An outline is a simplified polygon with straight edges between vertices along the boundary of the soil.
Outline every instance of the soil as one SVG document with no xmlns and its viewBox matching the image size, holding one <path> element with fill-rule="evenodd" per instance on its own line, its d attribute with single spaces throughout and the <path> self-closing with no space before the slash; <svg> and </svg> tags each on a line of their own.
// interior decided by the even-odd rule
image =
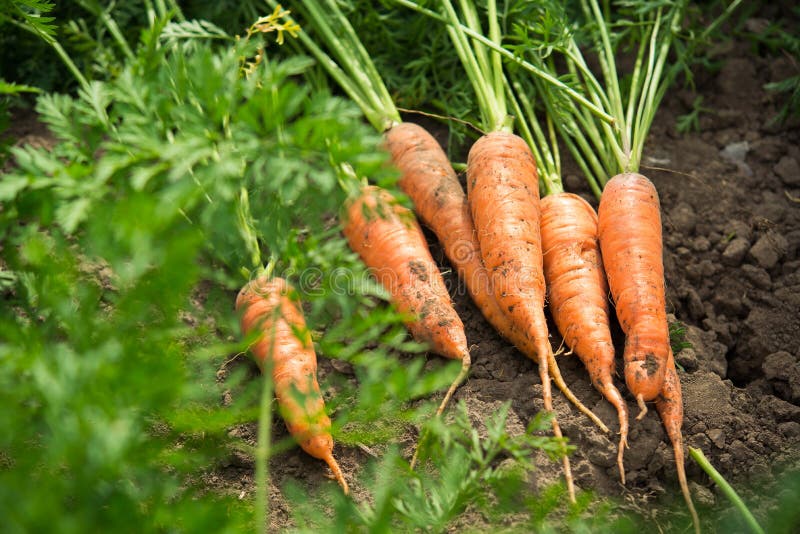
<svg viewBox="0 0 800 534">
<path fill-rule="evenodd" d="M 797 74 L 797 68 L 786 56 L 761 57 L 749 42 L 733 41 L 719 52 L 721 71 L 696 73 L 696 91 L 673 90 L 663 102 L 647 144 L 642 170 L 656 185 L 662 204 L 668 310 L 685 328 L 689 347 L 676 354 L 685 405 L 684 435 L 687 446 L 700 448 L 721 473 L 741 491 L 760 520 L 768 514 L 770 503 L 768 492 L 754 490 L 785 472 L 800 470 L 800 128 L 797 121 L 778 126 L 770 123 L 783 99 L 764 89 L 764 85 Z M 658 525 L 658 511 L 684 513 L 670 444 L 654 409 L 641 421 L 632 421 L 625 461 L 627 484 L 621 486 L 616 465 L 616 413 L 592 386 L 579 360 L 562 355 L 559 360 L 566 383 L 613 431 L 606 436 L 557 393 L 554 404 L 564 433 L 577 448 L 571 461 L 577 486 L 614 499 L 651 517 Z M 474 364 L 468 380 L 454 398 L 465 401 L 477 426 L 505 400 L 513 401 L 508 432 L 519 432 L 542 407 L 540 379 L 535 365 L 494 332 L 454 279 L 437 243 L 431 241 L 432 251 L 446 273 L 456 308 L 466 326 Z M 272 526 L 278 531 L 292 523 L 287 502 L 280 490 L 290 479 L 310 491 L 329 482 L 323 464 L 294 447 L 275 456 L 270 464 Z M 210 490 L 249 499 L 254 495 L 252 458 L 238 452 L 205 474 L 204 481 Z M 693 493 L 700 508 L 728 505 L 699 467 L 688 458 L 686 466 Z M 355 499 L 365 497 L 356 477 L 371 456 L 363 448 L 336 446 L 336 456 L 351 482 Z M 676 118 L 689 112 L 698 94 L 709 111 L 700 115 L 699 131 L 683 134 L 676 132 Z M 561 477 L 560 465 L 542 457 L 532 484 L 538 487 Z M 565 176 L 566 189 L 581 194 L 596 207 L 597 203 L 576 173 L 568 170 Z M 231 435 L 255 445 L 255 424 L 232 427 Z M 331 361 L 320 357 L 320 378 L 338 372 Z M 401 440 L 409 455 L 417 434 L 411 428 Z M 275 440 L 287 437 L 285 425 L 276 420 L 272 429 Z M 14 136 L 41 138 L 41 131 L 20 132 Z M 630 413 L 639 413 L 636 404 L 626 392 Z M 562 341 L 551 324 L 553 348 Z M 431 355 L 429 366 L 440 365 L 441 359 Z M 621 355 L 622 338 L 618 329 L 615 334 Z M 482 519 L 475 517 L 468 524 L 475 528 Z M 624 393 L 624 382 L 618 378 L 617 384 Z"/>
</svg>

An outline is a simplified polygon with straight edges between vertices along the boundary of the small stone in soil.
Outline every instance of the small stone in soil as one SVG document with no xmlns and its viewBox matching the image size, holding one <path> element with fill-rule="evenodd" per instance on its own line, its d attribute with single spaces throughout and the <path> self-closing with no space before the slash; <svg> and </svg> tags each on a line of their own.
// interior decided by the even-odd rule
<svg viewBox="0 0 800 534">
<path fill-rule="evenodd" d="M 732 236 L 738 238 L 742 238 L 750 242 L 753 236 L 753 231 L 749 224 L 739 219 L 731 219 L 725 226 L 725 236 Z"/>
<path fill-rule="evenodd" d="M 698 321 L 704 318 L 706 314 L 702 300 L 694 288 L 689 288 L 686 295 L 686 303 L 688 312 L 690 316 L 694 321 Z"/>
<path fill-rule="evenodd" d="M 794 438 L 800 436 L 800 423 L 791 421 L 777 425 L 780 433 L 789 438 Z"/>
<path fill-rule="evenodd" d="M 707 431 L 706 434 L 713 444 L 719 449 L 723 449 L 725 444 L 725 435 L 723 430 L 715 428 Z"/>
<path fill-rule="evenodd" d="M 783 235 L 775 231 L 769 231 L 761 236 L 750 249 L 749 254 L 763 269 L 770 269 L 776 265 L 783 258 L 787 251 L 788 247 L 788 242 Z"/>
<path fill-rule="evenodd" d="M 711 490 L 693 481 L 689 481 L 689 487 L 690 491 L 693 496 L 694 500 L 699 506 L 708 507 L 714 507 L 716 500 L 714 494 Z"/>
<path fill-rule="evenodd" d="M 692 206 L 684 202 L 681 202 L 672 209 L 669 214 L 669 219 L 676 230 L 685 235 L 690 235 L 693 231 L 697 222 L 697 216 Z"/>
<path fill-rule="evenodd" d="M 749 249 L 751 248 L 749 243 L 746 239 L 738 237 L 731 240 L 725 248 L 722 254 L 722 263 L 729 266 L 737 266 L 741 264 Z"/>
<path fill-rule="evenodd" d="M 774 167 L 774 171 L 782 180 L 785 185 L 790 186 L 800 186 L 800 164 L 796 159 L 789 156 L 783 156 Z"/>
<path fill-rule="evenodd" d="M 684 370 L 689 371 L 695 371 L 698 367 L 698 360 L 696 352 L 693 348 L 685 348 L 681 350 L 681 351 L 674 355 L 676 363 L 681 366 Z"/>
<path fill-rule="evenodd" d="M 697 252 L 705 252 L 711 249 L 711 244 L 708 238 L 704 236 L 699 236 L 693 240 L 692 244 L 692 248 Z"/>
</svg>

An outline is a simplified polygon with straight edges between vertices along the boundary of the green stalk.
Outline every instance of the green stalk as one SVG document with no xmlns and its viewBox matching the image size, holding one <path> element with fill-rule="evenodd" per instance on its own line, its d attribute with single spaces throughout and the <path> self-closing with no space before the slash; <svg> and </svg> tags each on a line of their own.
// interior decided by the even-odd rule
<svg viewBox="0 0 800 534">
<path fill-rule="evenodd" d="M 380 109 L 382 103 L 380 98 L 375 91 L 369 78 L 363 69 L 365 65 L 358 59 L 358 51 L 349 40 L 342 40 L 337 36 L 332 27 L 328 24 L 328 19 L 332 16 L 328 13 L 324 13 L 318 3 L 311 0 L 307 0 L 303 4 L 308 11 L 310 19 L 314 21 L 315 28 L 319 33 L 320 38 L 326 43 L 328 50 L 335 54 L 339 65 L 361 89 L 362 94 L 370 103 L 371 109 Z"/>
<path fill-rule="evenodd" d="M 733 488 L 708 460 L 700 449 L 689 447 L 689 452 L 692 457 L 717 485 L 736 508 L 742 516 L 750 529 L 755 534 L 764 534 L 764 531 L 741 498 Z"/>
<path fill-rule="evenodd" d="M 483 127 L 486 132 L 495 131 L 506 119 L 504 104 L 500 110 L 501 103 L 497 100 L 492 83 L 487 77 L 488 62 L 482 48 L 470 46 L 466 36 L 465 28 L 461 24 L 450 0 L 443 0 L 442 4 L 450 24 L 447 28 L 465 71 L 477 95 L 483 121 Z M 468 22 L 475 24 L 477 20 L 470 20 L 468 16 Z M 467 16 L 470 10 L 466 10 Z"/>
<path fill-rule="evenodd" d="M 506 111 L 504 94 L 505 95 L 506 80 L 503 74 L 502 58 L 498 52 L 494 49 L 490 49 L 490 55 L 492 62 L 492 66 L 491 71 L 494 75 L 494 92 L 502 106 L 503 111 Z M 497 14 L 496 0 L 489 0 L 488 5 L 489 39 L 500 47 L 502 43 L 502 37 L 498 21 Z"/>
<path fill-rule="evenodd" d="M 324 41 L 328 49 L 338 51 L 337 57 L 339 64 L 332 58 L 302 29 L 297 33 L 300 41 L 334 80 L 359 107 L 367 119 L 380 133 L 394 125 L 401 122 L 400 116 L 381 78 L 349 22 L 345 25 L 340 23 L 347 20 L 336 5 L 328 6 L 337 22 L 345 31 L 345 35 L 340 37 L 334 32 L 328 21 L 332 15 L 326 15 L 316 1 L 308 0 L 303 3 L 314 26 L 319 32 L 318 39 Z M 277 6 L 276 0 L 266 0 L 273 9 Z"/>
<path fill-rule="evenodd" d="M 605 17 L 601 12 L 597 0 L 590 0 L 591 4 L 591 9 L 594 15 L 599 29 L 601 44 L 601 63 L 604 73 L 606 83 L 606 87 L 609 92 L 609 99 L 612 106 L 612 115 L 619 121 L 623 120 L 624 116 L 622 109 L 622 99 L 616 67 L 614 52 L 608 32 L 608 25 Z M 581 0 L 585 10 L 586 0 Z"/>
<path fill-rule="evenodd" d="M 256 486 L 255 509 L 256 528 L 265 534 L 269 533 L 269 467 L 268 463 L 271 447 L 270 443 L 271 439 L 273 387 L 272 378 L 272 353 L 274 349 L 274 335 L 270 336 L 273 341 L 270 347 L 270 357 L 266 358 L 262 375 L 263 382 L 259 410 L 257 445 L 255 453 L 255 482 Z"/>
<path fill-rule="evenodd" d="M 542 99 L 549 119 L 556 117 L 555 121 L 550 120 L 550 124 L 555 126 L 577 163 L 583 171 L 589 185 L 596 197 L 600 198 L 602 186 L 599 184 L 604 184 L 606 175 L 603 164 L 597 159 L 597 151 L 602 147 L 599 133 L 594 129 L 595 121 L 588 120 L 589 127 L 585 128 L 578 124 L 577 119 L 583 118 L 581 112 L 575 109 L 565 117 L 557 112 L 554 106 L 554 97 L 546 96 Z M 592 131 L 597 136 L 591 145 L 587 139 L 585 133 L 592 135 Z M 570 101 L 571 106 L 575 108 L 574 102 Z M 540 84 L 541 89 L 545 89 L 544 84 Z M 551 145 L 557 147 L 555 140 Z M 565 130 L 570 127 L 569 133 Z"/>
<path fill-rule="evenodd" d="M 515 114 L 519 118 L 518 122 L 521 136 L 526 140 L 534 156 L 539 173 L 539 177 L 543 185 L 545 195 L 563 192 L 563 186 L 559 170 L 560 164 L 557 160 L 557 156 L 550 148 L 558 145 L 549 142 L 537 119 L 530 100 L 520 82 L 515 80 L 512 84 L 515 93 L 511 93 L 511 87 L 509 87 L 510 100 Z"/>
<path fill-rule="evenodd" d="M 90 85 L 88 81 L 72 60 L 68 53 L 64 49 L 56 39 L 49 35 L 42 33 L 35 28 L 25 23 L 22 23 L 13 19 L 7 19 L 13 24 L 23 29 L 40 37 L 52 47 L 73 75 L 83 89 L 88 93 L 90 92 Z"/>
<path fill-rule="evenodd" d="M 634 118 L 635 103 L 639 97 L 641 86 L 641 73 L 644 56 L 645 51 L 647 47 L 647 40 L 641 40 L 638 49 L 631 80 L 631 92 L 628 100 L 628 104 L 626 116 L 626 124 L 628 135 L 632 139 L 633 133 L 631 129 Z"/>
<path fill-rule="evenodd" d="M 385 109 L 395 110 L 395 104 L 378 71 L 374 64 L 370 55 L 363 45 L 349 21 L 338 7 L 338 4 L 333 0 L 328 0 L 327 5 L 338 21 L 352 45 L 356 49 L 359 59 L 359 64 L 365 71 L 371 87 L 375 90 L 380 101 L 383 105 Z"/>
<path fill-rule="evenodd" d="M 82 7 L 99 18 L 109 31 L 120 49 L 128 60 L 133 60 L 135 56 L 128 43 L 123 36 L 115 20 L 110 15 L 108 10 L 101 8 L 98 4 L 94 2 L 90 4 L 84 1 L 80 3 Z"/>
<path fill-rule="evenodd" d="M 464 26 L 459 24 L 461 32 L 498 53 L 507 60 L 512 61 L 553 86 L 558 88 L 577 102 L 588 109 L 594 115 L 603 121 L 613 124 L 616 120 L 612 116 L 590 101 L 583 95 L 548 72 L 534 65 L 493 42 L 484 36 Z M 428 9 L 424 8 L 409 0 L 393 0 L 398 3 L 443 23 L 450 24 L 448 18 Z"/>
<path fill-rule="evenodd" d="M 245 242 L 245 248 L 249 254 L 252 266 L 257 269 L 261 264 L 261 254 L 256 232 L 253 223 L 253 219 L 250 208 L 249 201 L 249 196 L 246 188 L 241 186 L 237 211 L 237 223 L 241 235 Z"/>
</svg>

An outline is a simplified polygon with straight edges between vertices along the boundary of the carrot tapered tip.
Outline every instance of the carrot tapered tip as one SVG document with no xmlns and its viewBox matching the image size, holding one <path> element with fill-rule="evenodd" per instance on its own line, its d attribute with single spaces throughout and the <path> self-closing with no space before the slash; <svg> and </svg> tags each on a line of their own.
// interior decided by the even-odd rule
<svg viewBox="0 0 800 534">
<path fill-rule="evenodd" d="M 635 419 L 640 420 L 645 416 L 648 411 L 644 400 L 642 394 L 639 394 L 636 399 L 637 399 L 637 403 L 640 409 L 640 412 Z"/>
<path fill-rule="evenodd" d="M 349 488 L 340 467 L 335 459 L 332 454 L 331 454 L 324 457 L 323 459 L 327 464 L 330 468 L 335 478 L 339 484 L 342 488 L 344 494 L 349 496 Z"/>
</svg>

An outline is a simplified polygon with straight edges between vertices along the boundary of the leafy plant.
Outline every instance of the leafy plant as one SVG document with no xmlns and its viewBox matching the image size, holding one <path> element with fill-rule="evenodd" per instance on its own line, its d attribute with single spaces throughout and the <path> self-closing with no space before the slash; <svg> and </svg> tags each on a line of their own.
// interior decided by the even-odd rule
<svg viewBox="0 0 800 534">
<path fill-rule="evenodd" d="M 145 33 L 140 47 L 114 80 L 88 82 L 76 97 L 48 94 L 41 96 L 36 109 L 59 141 L 52 151 L 30 147 L 12 148 L 13 168 L 0 182 L 0 235 L 4 244 L 0 349 L 2 401 L 20 408 L 2 414 L 0 511 L 10 532 L 50 529 L 115 531 L 129 529 L 242 530 L 251 522 L 249 505 L 203 492 L 190 475 L 223 458 L 239 445 L 226 432 L 231 425 L 252 419 L 260 387 L 241 372 L 228 377 L 225 387 L 241 391 L 233 405 L 221 408 L 214 367 L 240 345 L 218 341 L 236 331 L 231 291 L 241 284 L 240 268 L 253 265 L 239 227 L 240 193 L 245 187 L 254 210 L 253 225 L 263 248 L 281 259 L 282 274 L 296 278 L 313 268 L 322 274 L 306 290 L 312 301 L 310 326 L 331 328 L 319 343 L 328 355 L 350 358 L 368 395 L 355 397 L 352 386 L 343 390 L 339 411 L 353 405 L 362 421 L 370 414 L 377 419 L 386 399 L 399 403 L 441 387 L 450 368 L 421 376 L 422 363 L 407 367 L 385 355 L 389 350 L 418 351 L 421 347 L 405 342 L 400 316 L 379 303 L 378 294 L 331 224 L 345 193 L 338 183 L 339 162 L 349 162 L 357 172 L 390 186 L 395 176 L 385 170 L 377 138 L 351 103 L 297 83 L 310 64 L 304 57 L 278 63 L 264 58 L 242 77 L 242 63 L 263 46 L 258 36 L 216 49 L 212 43 L 162 45 L 161 38 L 167 19 L 158 19 Z M 212 280 L 229 292 L 218 317 L 217 334 L 202 340 L 182 319 L 192 307 L 190 297 L 201 279 Z M 334 264 L 347 271 L 347 285 L 341 288 L 330 269 Z M 304 245 L 286 237 L 300 231 Z M 377 337 L 383 343 L 368 347 Z"/>
<path fill-rule="evenodd" d="M 677 130 L 681 133 L 686 133 L 700 130 L 700 125 L 699 118 L 701 113 L 708 113 L 714 111 L 711 109 L 703 106 L 703 96 L 698 94 L 692 103 L 692 110 L 686 114 L 678 116 L 676 122 Z"/>
<path fill-rule="evenodd" d="M 542 434 L 550 424 L 545 418 L 535 418 L 522 435 L 510 436 L 506 429 L 510 403 L 505 403 L 485 424 L 482 437 L 470 420 L 466 406 L 461 402 L 456 408 L 452 421 L 430 420 L 425 427 L 427 438 L 420 445 L 421 470 L 417 473 L 408 471 L 408 465 L 395 447 L 390 447 L 381 460 L 370 465 L 365 481 L 374 501 L 361 503 L 335 495 L 323 495 L 316 499 L 310 498 L 295 487 L 292 500 L 298 504 L 293 517 L 300 532 L 336 531 L 362 529 L 373 532 L 416 531 L 442 532 L 468 508 L 481 510 L 495 525 L 523 510 L 528 475 L 534 467 L 533 458 L 536 451 L 543 451 L 555 459 L 563 448 L 559 440 Z M 313 510 L 320 506 L 320 498 L 333 505 L 334 518 L 320 518 Z M 551 501 L 538 517 L 545 525 L 544 518 L 561 508 L 559 501 Z"/>
<path fill-rule="evenodd" d="M 675 355 L 684 349 L 692 348 L 692 344 L 686 340 L 686 328 L 684 324 L 679 321 L 669 323 L 669 336 L 671 349 Z"/>
</svg>

